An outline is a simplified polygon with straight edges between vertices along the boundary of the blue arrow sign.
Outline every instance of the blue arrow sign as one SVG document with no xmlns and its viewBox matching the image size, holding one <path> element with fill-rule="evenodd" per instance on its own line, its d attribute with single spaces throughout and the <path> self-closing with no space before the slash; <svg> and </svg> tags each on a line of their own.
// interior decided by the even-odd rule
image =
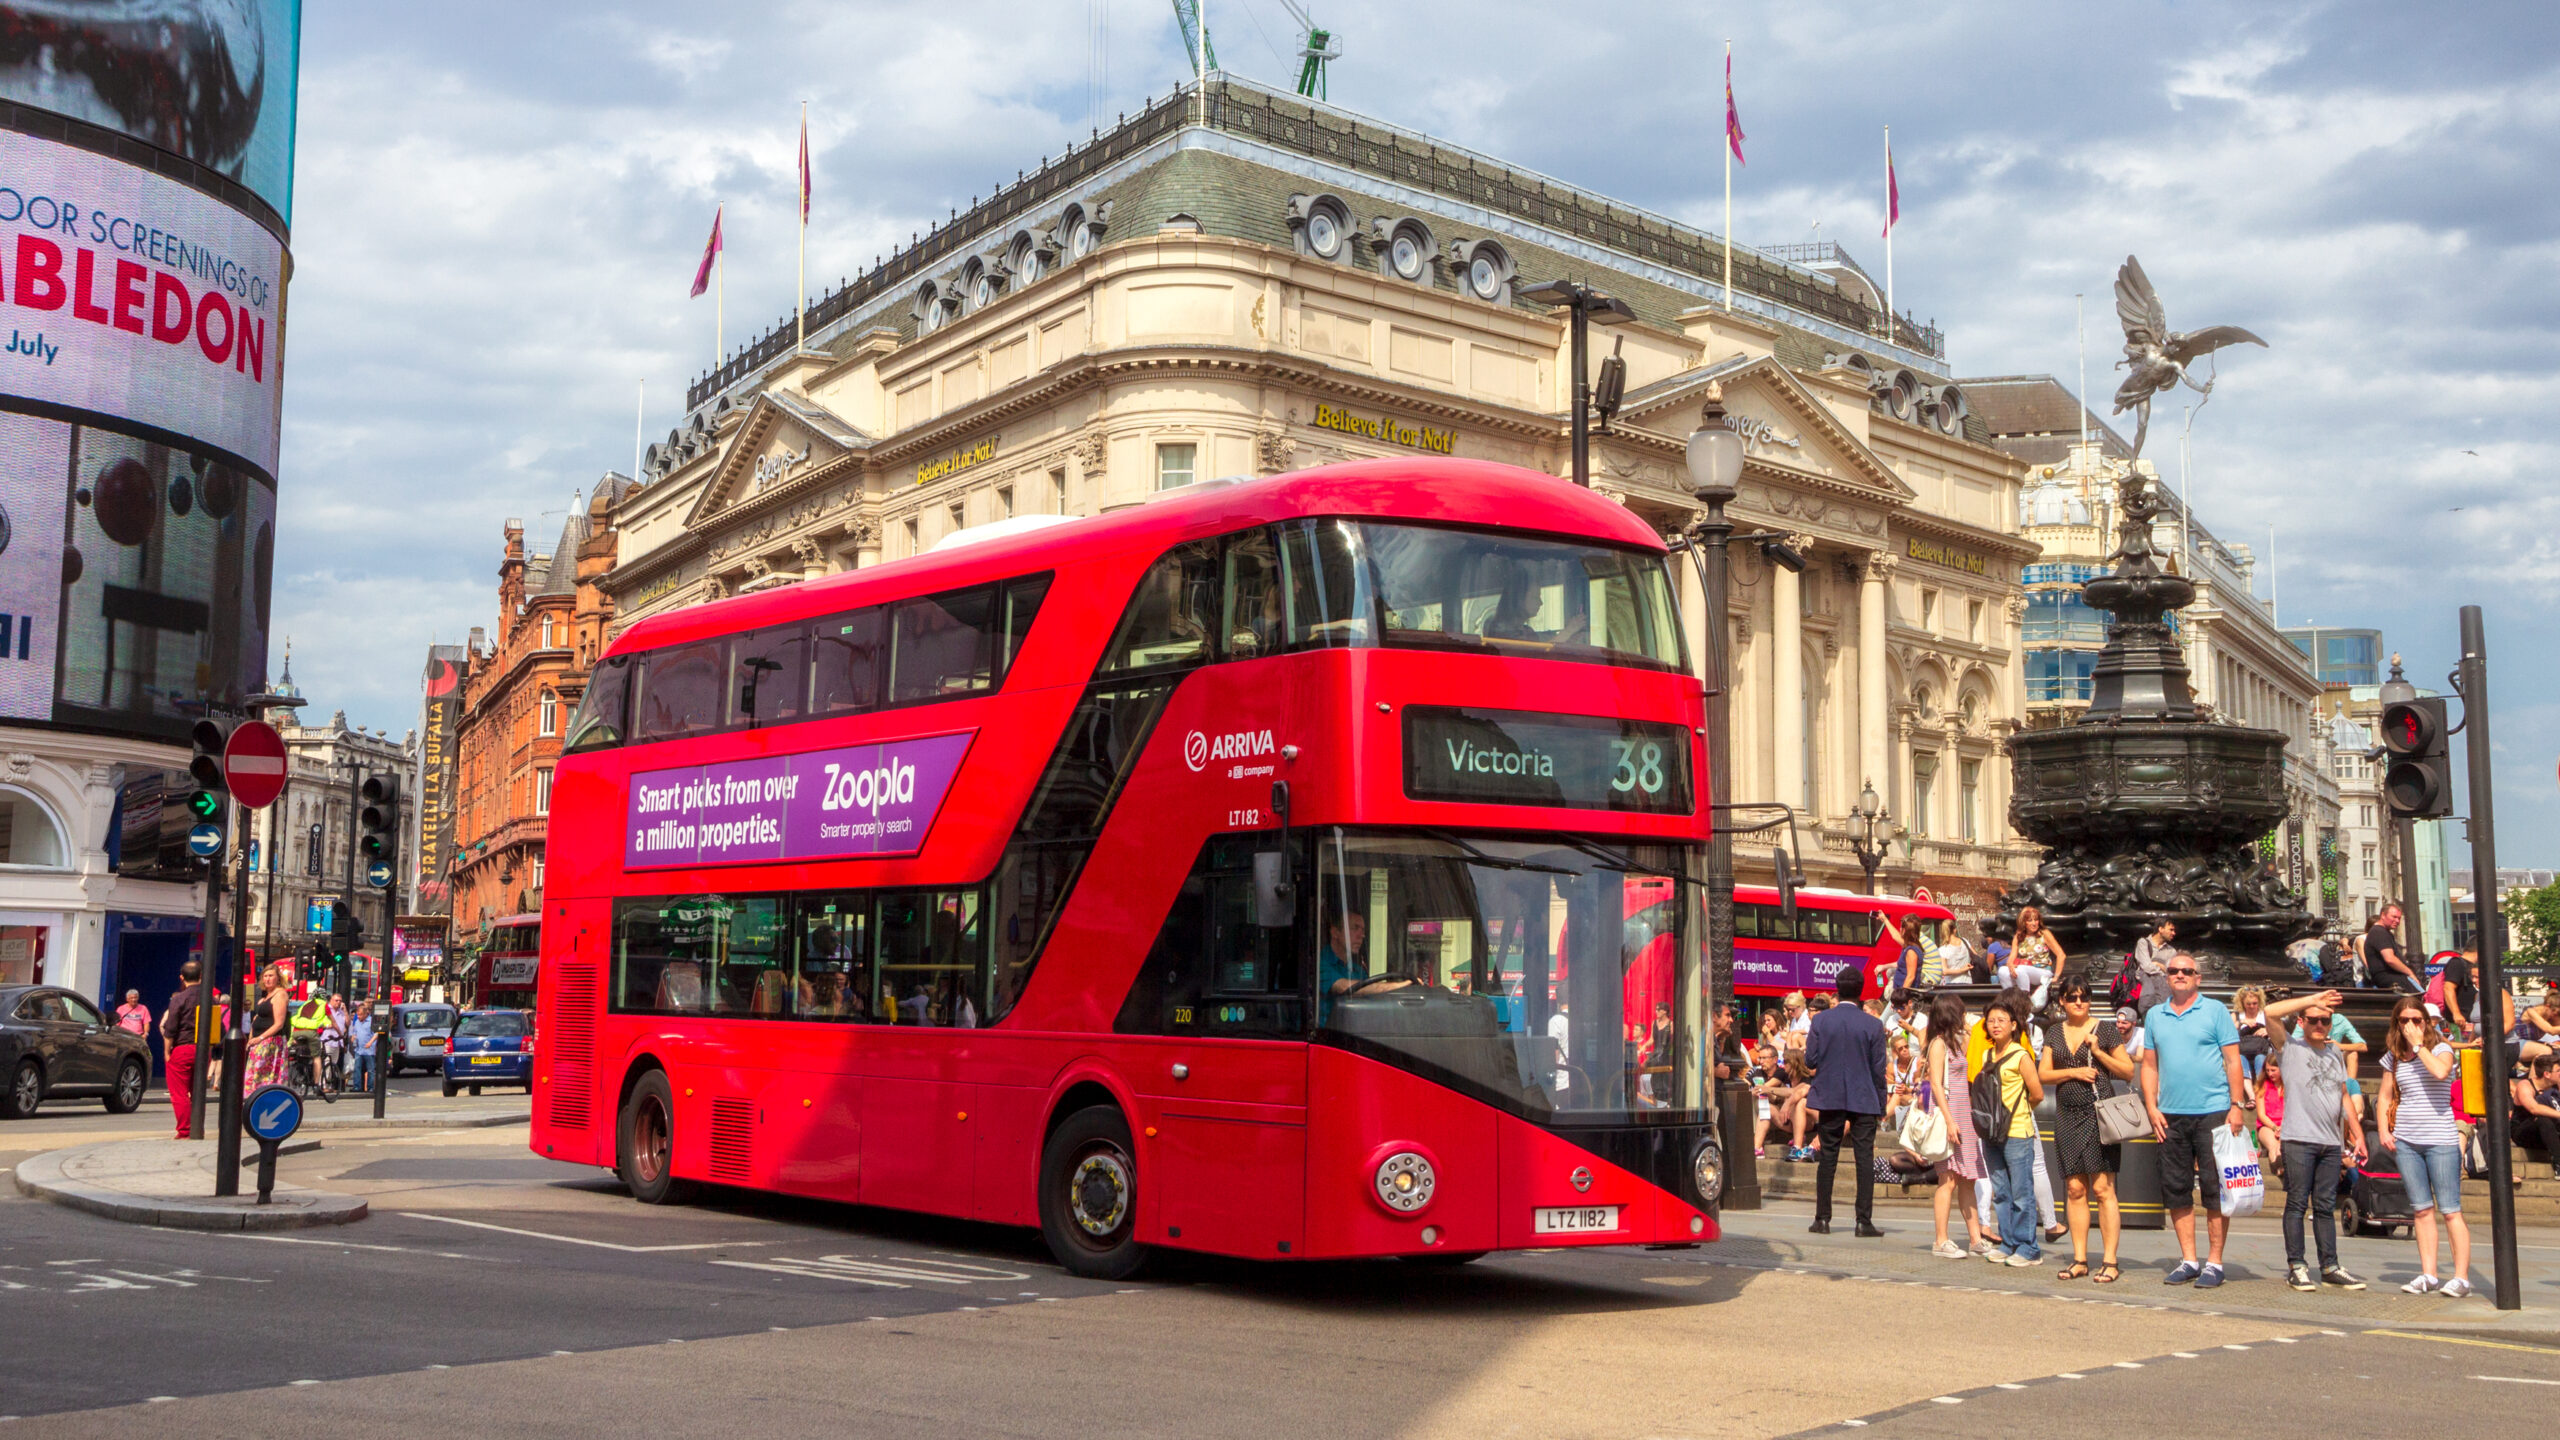
<svg viewBox="0 0 2560 1440">
<path fill-rule="evenodd" d="M 210 858 L 218 854 L 222 848 L 224 836 L 221 827 L 210 823 L 199 823 L 190 830 L 187 843 L 191 853 L 202 858 Z"/>
<path fill-rule="evenodd" d="M 246 1107 L 246 1124 L 252 1135 L 261 1141 L 280 1142 L 295 1134 L 303 1120 L 303 1101 L 289 1088 L 282 1085 L 269 1085 L 260 1088 L 249 1097 Z"/>
<path fill-rule="evenodd" d="M 369 885 L 377 889 L 386 888 L 391 884 L 393 877 L 393 869 L 387 861 L 376 860 L 369 864 L 366 871 L 366 879 Z"/>
</svg>

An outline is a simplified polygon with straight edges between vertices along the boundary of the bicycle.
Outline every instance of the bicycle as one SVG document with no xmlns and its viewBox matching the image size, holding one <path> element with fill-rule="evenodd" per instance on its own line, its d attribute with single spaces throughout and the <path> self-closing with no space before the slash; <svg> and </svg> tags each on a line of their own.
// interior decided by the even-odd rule
<svg viewBox="0 0 2560 1440">
<path fill-rule="evenodd" d="M 288 1047 L 286 1082 L 297 1095 L 305 1098 L 316 1097 L 332 1105 L 343 1086 L 340 1078 L 331 1073 L 333 1067 L 321 1062 L 319 1047 L 296 1043 Z"/>
</svg>

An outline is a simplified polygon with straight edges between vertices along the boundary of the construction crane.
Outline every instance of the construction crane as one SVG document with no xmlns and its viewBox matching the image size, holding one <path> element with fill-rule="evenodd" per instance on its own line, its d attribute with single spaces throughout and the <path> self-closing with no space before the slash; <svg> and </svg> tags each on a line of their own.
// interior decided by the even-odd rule
<svg viewBox="0 0 2560 1440">
<path fill-rule="evenodd" d="M 1327 66 L 1331 60 L 1339 58 L 1342 52 L 1339 42 L 1327 31 L 1316 26 L 1308 9 L 1297 0 L 1280 0 L 1300 25 L 1303 38 L 1301 50 L 1302 67 L 1296 88 L 1298 94 L 1304 97 L 1328 99 Z"/>
<path fill-rule="evenodd" d="M 1203 37 L 1199 13 L 1200 0 L 1171 0 L 1183 39 L 1185 56 L 1198 71 L 1205 59 L 1205 70 L 1216 70 L 1218 65 L 1213 42 Z"/>
</svg>

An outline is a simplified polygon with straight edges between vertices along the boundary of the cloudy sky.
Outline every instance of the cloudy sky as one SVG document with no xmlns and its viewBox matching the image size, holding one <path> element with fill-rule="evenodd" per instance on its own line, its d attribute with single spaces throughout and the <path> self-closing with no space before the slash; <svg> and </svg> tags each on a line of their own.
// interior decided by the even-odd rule
<svg viewBox="0 0 2560 1440">
<path fill-rule="evenodd" d="M 1735 198 L 1744 243 L 1836 238 L 1880 268 L 1880 127 L 1893 125 L 1904 204 L 1894 263 L 1902 307 L 1943 326 L 1958 374 L 2073 370 L 2074 292 L 2089 294 L 2092 387 L 2112 389 L 2106 290 L 2123 255 L 2140 254 L 2180 326 L 2243 323 L 2273 345 L 2233 354 L 2193 438 L 2197 508 L 2226 539 L 2273 547 L 2284 621 L 2382 627 L 2421 683 L 2439 685 L 2456 658 L 2456 605 L 2484 603 L 2493 647 L 2502 861 L 2560 863 L 2560 624 L 2560 450 L 2548 428 L 2560 408 L 2560 20 L 2548 5 L 2205 4 L 1678 7 L 1630 3 L 1343 6 L 1315 3 L 1347 52 L 1331 72 L 1334 101 L 1711 228 L 1721 219 L 1719 56 L 1731 38 L 1750 158 Z M 314 704 L 396 733 L 414 722 L 423 646 L 492 622 L 501 522 L 518 515 L 546 546 L 574 492 L 631 463 L 635 400 L 661 435 L 714 352 L 712 301 L 685 297 L 715 203 L 727 203 L 731 343 L 790 311 L 794 155 L 798 102 L 811 102 L 817 194 L 808 272 L 829 285 L 916 229 L 1177 79 L 1184 67 L 1164 0 L 838 0 L 801 4 L 450 0 L 431 7 L 313 5 L 306 10 L 276 614 Z M 1209 0 L 1221 65 L 1271 83 L 1295 77 L 1293 25 L 1279 0 Z"/>
</svg>

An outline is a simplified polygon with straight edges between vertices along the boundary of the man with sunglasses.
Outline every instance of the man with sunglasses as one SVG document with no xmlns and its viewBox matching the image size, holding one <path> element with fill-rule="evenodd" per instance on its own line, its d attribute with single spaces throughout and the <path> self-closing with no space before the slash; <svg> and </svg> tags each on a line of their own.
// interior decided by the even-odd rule
<svg viewBox="0 0 2560 1440">
<path fill-rule="evenodd" d="M 2199 963 L 2186 951 L 2172 951 L 2163 962 L 2170 998 L 2144 1014 L 2141 1088 L 2160 1147 L 2160 1189 L 2183 1257 L 2163 1283 L 2209 1289 L 2224 1283 L 2223 1255 L 2230 1225 L 2221 1208 L 2220 1176 L 2213 1149 L 2215 1127 L 2226 1123 L 2235 1137 L 2245 1131 L 2246 1117 L 2238 1101 L 2243 1092 L 2237 1027 L 2226 1005 L 2201 994 Z M 2209 1248 L 2205 1262 L 2198 1264 L 2193 1201 L 2199 1191 L 2208 1219 Z"/>
<path fill-rule="evenodd" d="M 2364 1160 L 2361 1094 L 2349 1059 L 2332 1040 L 2340 994 L 2332 990 L 2272 1003 L 2265 1008 L 2271 1024 L 2280 1027 L 2288 1016 L 2300 1014 L 2279 1055 L 2284 1107 L 2280 1137 L 2286 1189 L 2283 1229 L 2287 1252 L 2287 1282 L 2297 1291 L 2317 1291 L 2323 1284 L 2351 1291 L 2366 1287 L 2340 1264 L 2334 1215 L 2343 1162 Z M 2305 1258 L 2304 1215 L 2310 1216 L 2320 1262 L 2319 1280 L 2315 1280 Z"/>
</svg>

